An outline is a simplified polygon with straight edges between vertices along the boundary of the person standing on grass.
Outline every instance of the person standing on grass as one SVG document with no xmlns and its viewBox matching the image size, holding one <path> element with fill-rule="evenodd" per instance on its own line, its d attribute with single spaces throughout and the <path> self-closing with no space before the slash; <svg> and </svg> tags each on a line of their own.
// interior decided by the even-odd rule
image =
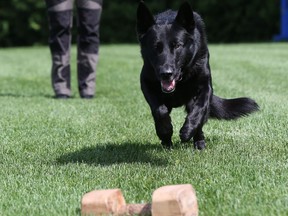
<svg viewBox="0 0 288 216">
<path fill-rule="evenodd" d="M 50 34 L 49 37 L 49 43 L 52 59 L 52 86 L 55 93 L 55 98 L 66 99 L 71 97 L 70 58 L 71 34 L 74 0 L 45 0 L 47 8 Z M 77 63 L 78 87 L 81 98 L 89 99 L 94 98 L 96 81 L 96 68 L 98 60 L 98 53 L 100 40 L 99 39 L 99 30 L 102 7 L 102 0 L 75 0 L 77 9 L 77 28 L 78 32 L 77 49 Z"/>
</svg>

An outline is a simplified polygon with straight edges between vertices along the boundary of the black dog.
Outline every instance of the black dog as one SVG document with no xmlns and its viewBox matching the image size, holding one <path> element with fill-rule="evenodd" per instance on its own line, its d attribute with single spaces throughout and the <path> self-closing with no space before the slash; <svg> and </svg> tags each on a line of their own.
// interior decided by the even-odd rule
<svg viewBox="0 0 288 216">
<path fill-rule="evenodd" d="M 180 131 L 180 138 L 182 142 L 186 142 L 193 138 L 195 148 L 200 149 L 206 148 L 202 128 L 207 121 L 208 117 L 230 120 L 247 115 L 258 110 L 258 106 L 256 102 L 249 98 L 223 99 L 213 95 L 213 91 L 209 61 L 209 55 L 203 21 L 197 13 L 193 12 L 189 3 L 183 3 L 178 12 L 169 10 L 153 17 L 146 5 L 141 1 L 137 10 L 137 33 L 141 48 L 141 52 L 144 63 L 141 74 L 141 88 L 146 100 L 150 106 L 155 123 L 156 132 L 164 147 L 170 148 L 173 145 L 171 139 L 173 131 L 170 115 L 172 108 L 185 105 L 187 116 L 183 125 Z"/>
</svg>

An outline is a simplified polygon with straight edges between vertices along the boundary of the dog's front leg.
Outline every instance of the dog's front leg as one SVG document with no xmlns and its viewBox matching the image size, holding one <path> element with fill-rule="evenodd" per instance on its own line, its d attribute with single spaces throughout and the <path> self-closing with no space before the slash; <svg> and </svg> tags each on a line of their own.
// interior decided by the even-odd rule
<svg viewBox="0 0 288 216">
<path fill-rule="evenodd" d="M 209 84 L 207 87 L 201 89 L 200 93 L 199 93 L 198 97 L 191 99 L 187 105 L 186 103 L 186 109 L 187 115 L 184 123 L 180 131 L 180 138 L 182 142 L 188 142 L 193 136 L 194 138 L 194 143 L 196 148 L 201 149 L 205 147 L 204 136 L 202 131 L 202 127 L 207 120 L 211 94 L 212 94 L 212 89 Z M 198 144 L 199 142 L 199 148 L 198 146 L 197 142 Z"/>
<path fill-rule="evenodd" d="M 154 84 L 148 81 L 141 76 L 141 89 L 146 100 L 150 107 L 155 124 L 156 132 L 157 135 L 161 141 L 163 146 L 167 148 L 169 148 L 172 146 L 172 142 L 171 138 L 173 133 L 173 127 L 172 125 L 170 116 L 171 108 L 169 108 L 161 101 L 160 96 L 161 94 L 158 89 Z"/>
<path fill-rule="evenodd" d="M 172 146 L 172 142 L 171 138 L 173 133 L 173 128 L 170 115 L 171 109 L 169 109 L 163 104 L 159 106 L 153 109 L 152 108 L 152 113 L 154 120 L 155 124 L 156 132 L 158 136 L 162 142 L 162 145 L 167 148 L 171 148 Z"/>
</svg>

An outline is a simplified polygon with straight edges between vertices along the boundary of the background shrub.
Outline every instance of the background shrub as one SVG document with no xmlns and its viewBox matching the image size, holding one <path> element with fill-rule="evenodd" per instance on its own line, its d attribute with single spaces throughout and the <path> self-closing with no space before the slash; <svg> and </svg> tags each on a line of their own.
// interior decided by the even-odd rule
<svg viewBox="0 0 288 216">
<path fill-rule="evenodd" d="M 251 1 L 247 0 L 222 0 L 221 2 L 214 0 L 195 0 L 190 1 L 194 8 L 203 18 L 206 24 L 209 42 L 243 42 L 270 41 L 274 34 L 278 34 L 280 11 L 280 0 L 255 0 Z M 44 0 L 40 1 L 30 0 L 12 0 L 6 1 L 2 0 L 0 3 L 0 47 L 47 44 L 48 30 L 47 19 Z M 135 24 L 136 8 L 139 1 L 131 0 L 104 0 L 103 13 L 101 25 L 101 39 L 102 43 L 136 43 Z M 147 4 L 155 14 L 169 8 L 177 10 L 181 1 L 176 1 L 168 0 L 164 1 L 158 0 L 145 0 Z M 75 41 L 75 36 L 76 32 L 74 27 L 73 32 Z"/>
</svg>

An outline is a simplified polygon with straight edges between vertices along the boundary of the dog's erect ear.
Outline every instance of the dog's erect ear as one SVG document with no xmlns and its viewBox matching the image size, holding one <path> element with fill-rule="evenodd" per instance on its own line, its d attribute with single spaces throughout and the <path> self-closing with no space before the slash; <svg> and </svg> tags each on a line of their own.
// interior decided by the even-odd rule
<svg viewBox="0 0 288 216">
<path fill-rule="evenodd" d="M 188 32 L 192 32 L 193 31 L 195 27 L 195 23 L 193 13 L 193 11 L 190 4 L 188 2 L 184 2 L 180 7 L 178 11 L 177 15 L 175 19 L 175 22 L 179 25 L 185 28 Z"/>
<path fill-rule="evenodd" d="M 155 24 L 155 21 L 153 16 L 150 11 L 147 7 L 143 1 L 140 1 L 137 10 L 137 32 L 139 37 L 143 36 L 143 34 L 145 34 L 151 26 Z"/>
</svg>

